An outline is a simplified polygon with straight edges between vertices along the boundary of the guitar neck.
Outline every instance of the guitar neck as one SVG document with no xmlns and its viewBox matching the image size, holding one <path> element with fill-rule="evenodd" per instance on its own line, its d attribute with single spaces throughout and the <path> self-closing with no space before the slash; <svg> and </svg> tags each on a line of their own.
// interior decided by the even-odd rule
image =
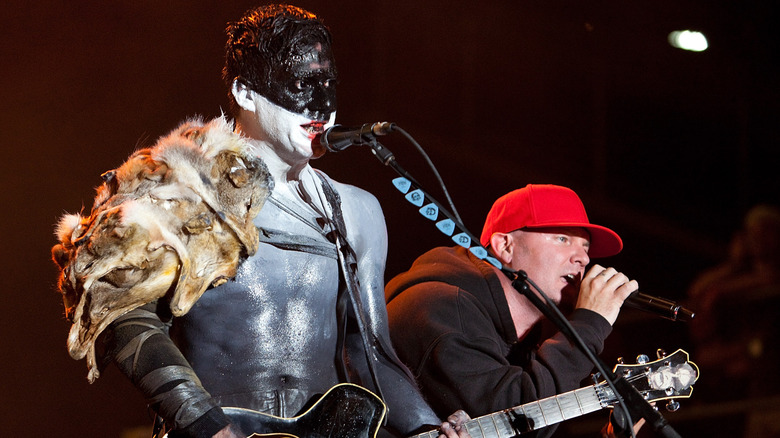
<svg viewBox="0 0 780 438">
<path fill-rule="evenodd" d="M 472 419 L 466 423 L 466 428 L 473 438 L 509 438 L 599 410 L 606 406 L 600 401 L 598 385 L 594 385 L 554 396 L 495 413 Z M 435 438 L 440 434 L 437 430 L 417 435 L 413 438 Z"/>
</svg>

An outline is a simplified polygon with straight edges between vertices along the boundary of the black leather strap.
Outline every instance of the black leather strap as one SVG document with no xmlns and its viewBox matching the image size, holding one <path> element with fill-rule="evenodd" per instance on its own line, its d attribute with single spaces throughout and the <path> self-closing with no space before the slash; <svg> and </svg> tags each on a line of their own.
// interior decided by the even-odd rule
<svg viewBox="0 0 780 438">
<path fill-rule="evenodd" d="M 357 256 L 350 246 L 346 238 L 346 225 L 342 214 L 340 197 L 322 174 L 316 172 L 321 181 L 324 194 L 332 212 L 334 229 L 332 236 L 337 248 L 340 269 L 346 291 L 350 300 L 356 319 L 369 369 L 376 391 L 380 398 L 384 399 L 376 368 L 377 358 L 373 353 L 376 349 L 371 347 L 377 344 L 375 334 L 370 332 L 370 326 L 367 321 L 366 314 L 360 294 L 359 282 L 357 278 Z M 343 339 L 343 334 L 340 334 L 340 339 Z M 346 319 L 343 314 L 340 318 Z"/>
</svg>

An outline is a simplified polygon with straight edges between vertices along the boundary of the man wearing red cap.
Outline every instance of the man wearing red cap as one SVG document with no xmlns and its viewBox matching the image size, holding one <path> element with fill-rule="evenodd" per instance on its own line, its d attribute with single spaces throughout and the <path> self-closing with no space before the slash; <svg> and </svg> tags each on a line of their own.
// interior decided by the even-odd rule
<svg viewBox="0 0 780 438">
<path fill-rule="evenodd" d="M 529 300 L 514 289 L 509 278 L 498 269 L 461 247 L 450 248 L 440 247 L 429 251 L 416 260 L 411 269 L 390 281 L 386 288 L 392 340 L 400 357 L 413 371 L 429 404 L 440 414 L 464 408 L 473 418 L 576 389 L 593 368 L 592 362 L 560 333 L 540 340 L 542 314 Z M 639 284 L 612 268 L 594 265 L 585 273 L 591 257 L 608 257 L 622 250 L 622 240 L 614 231 L 589 222 L 583 205 L 577 194 L 568 188 L 552 185 L 530 185 L 501 196 L 488 213 L 480 241 L 505 267 L 522 271 L 556 303 L 577 301 L 568 319 L 592 351 L 600 353 L 624 300 Z M 550 426 L 539 435 L 548 436 L 555 430 Z"/>
</svg>

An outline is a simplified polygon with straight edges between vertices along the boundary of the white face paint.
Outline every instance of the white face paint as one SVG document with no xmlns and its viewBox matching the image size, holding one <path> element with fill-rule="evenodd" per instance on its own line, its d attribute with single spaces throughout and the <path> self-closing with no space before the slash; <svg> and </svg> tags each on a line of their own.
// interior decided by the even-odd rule
<svg viewBox="0 0 780 438">
<path fill-rule="evenodd" d="M 254 116 L 254 137 L 259 140 L 267 147 L 272 150 L 284 161 L 291 164 L 310 159 L 315 155 L 312 144 L 318 134 L 322 134 L 325 130 L 333 125 L 335 121 L 335 112 L 331 113 L 330 118 L 326 123 L 311 120 L 303 115 L 294 113 L 279 106 L 253 91 L 250 91 L 255 105 Z"/>
</svg>

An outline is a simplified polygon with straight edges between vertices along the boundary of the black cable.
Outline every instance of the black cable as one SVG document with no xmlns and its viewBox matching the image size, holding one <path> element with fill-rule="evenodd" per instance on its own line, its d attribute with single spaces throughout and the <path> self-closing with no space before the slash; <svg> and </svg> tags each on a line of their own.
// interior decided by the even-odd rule
<svg viewBox="0 0 780 438">
<path fill-rule="evenodd" d="M 431 169 L 441 188 L 446 198 L 454 216 L 458 222 L 462 223 L 462 220 L 459 215 L 444 183 L 438 171 L 430 158 L 418 142 L 408 133 L 403 129 L 394 124 L 393 130 L 399 132 L 403 135 L 415 146 Z"/>
</svg>

